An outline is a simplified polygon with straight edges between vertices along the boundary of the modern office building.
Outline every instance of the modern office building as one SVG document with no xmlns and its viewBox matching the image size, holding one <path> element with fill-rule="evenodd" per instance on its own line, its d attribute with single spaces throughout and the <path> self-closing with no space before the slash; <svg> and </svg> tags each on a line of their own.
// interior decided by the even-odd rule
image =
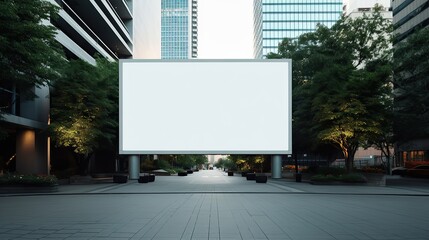
<svg viewBox="0 0 429 240">
<path fill-rule="evenodd" d="M 392 0 L 393 23 L 395 38 L 393 44 L 395 45 L 403 41 L 407 41 L 407 38 L 420 29 L 429 27 L 429 1 L 425 0 Z M 429 161 L 429 136 L 422 137 L 404 142 L 398 142 L 395 149 L 398 162 L 403 163 L 410 161 L 426 161 L 426 165 Z M 403 94 L 399 97 L 400 101 L 408 101 L 409 95 L 407 94 Z M 421 126 L 422 130 L 428 126 Z"/>
<path fill-rule="evenodd" d="M 198 37 L 197 24 L 197 0 L 161 0 L 161 59 L 182 59 L 197 58 L 197 41 Z"/>
<path fill-rule="evenodd" d="M 56 39 L 62 45 L 67 57 L 71 59 L 82 59 L 91 64 L 95 64 L 94 54 L 98 54 L 112 61 L 122 58 L 131 58 L 133 53 L 133 0 L 102 0 L 98 1 L 90 0 L 48 0 L 52 3 L 60 7 L 59 18 L 51 20 L 50 24 L 58 28 Z M 36 98 L 31 101 L 19 98 L 19 89 L 0 87 L 0 94 L 2 99 L 8 99 L 9 107 L 4 109 L 0 123 L 1 127 L 7 130 L 9 136 L 1 142 L 1 158 L 6 165 L 16 161 L 16 171 L 25 174 L 49 174 L 50 144 L 48 137 L 47 130 L 49 122 L 49 86 L 42 86 L 34 88 Z"/>
<path fill-rule="evenodd" d="M 270 52 L 277 52 L 279 43 L 285 38 L 297 39 L 301 34 L 314 31 L 319 23 L 329 27 L 330 27 L 341 17 L 343 4 L 343 0 L 262 0 L 262 52 L 264 56 Z M 254 15 L 255 18 L 261 17 L 258 13 Z M 255 10 L 259 4 L 255 2 Z M 255 23 L 259 23 L 259 19 L 255 19 Z M 255 34 L 257 34 L 258 30 L 255 30 Z M 259 50 L 255 49 L 256 53 Z"/>
<path fill-rule="evenodd" d="M 95 63 L 93 56 L 97 53 L 106 58 L 112 60 L 117 60 L 121 58 L 132 58 L 133 49 L 133 27 L 132 0 L 123 1 L 121 0 L 104 0 L 100 1 L 84 0 L 56 0 L 56 3 L 61 7 L 59 19 L 52 22 L 58 29 L 57 39 L 64 47 L 68 58 L 80 58 L 91 63 Z"/>
<path fill-rule="evenodd" d="M 263 25 L 262 4 L 262 0 L 254 0 L 253 4 L 254 4 L 253 8 L 254 34 L 254 58 L 257 59 L 262 59 L 263 57 L 263 43 L 262 34 L 263 30 L 262 25 Z"/>
<path fill-rule="evenodd" d="M 414 32 L 418 29 L 427 27 L 429 24 L 429 1 L 425 0 L 392 0 L 393 17 L 394 33 L 396 36 L 394 44 L 399 42 L 405 39 Z"/>
<path fill-rule="evenodd" d="M 344 0 L 343 11 L 343 12 L 346 16 L 355 17 L 361 16 L 366 12 L 370 12 L 376 4 L 381 6 L 385 9 L 383 9 L 383 15 L 386 11 L 390 16 L 385 16 L 385 17 L 390 19 L 392 18 L 392 14 L 390 8 L 391 4 L 391 0 L 357 0 L 359 1 L 353 0 Z"/>
</svg>

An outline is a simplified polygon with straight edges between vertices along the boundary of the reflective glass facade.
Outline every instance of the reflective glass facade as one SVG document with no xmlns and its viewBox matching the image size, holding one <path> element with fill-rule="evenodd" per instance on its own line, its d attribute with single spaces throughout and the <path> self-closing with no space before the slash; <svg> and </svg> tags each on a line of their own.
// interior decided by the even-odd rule
<svg viewBox="0 0 429 240">
<path fill-rule="evenodd" d="M 341 17 L 343 0 L 262 0 L 263 33 L 263 56 L 270 52 L 277 52 L 278 44 L 285 38 L 290 38 L 294 39 L 298 38 L 301 34 L 314 31 L 319 23 L 330 27 Z"/>
<path fill-rule="evenodd" d="M 197 40 L 197 0 L 161 0 L 161 59 L 187 59 L 192 57 L 196 57 L 197 51 L 196 52 Z"/>
</svg>

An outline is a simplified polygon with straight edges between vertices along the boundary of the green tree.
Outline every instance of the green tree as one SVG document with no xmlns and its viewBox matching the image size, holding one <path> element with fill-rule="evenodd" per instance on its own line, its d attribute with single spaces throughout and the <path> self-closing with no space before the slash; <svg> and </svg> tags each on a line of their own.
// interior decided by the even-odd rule
<svg viewBox="0 0 429 240">
<path fill-rule="evenodd" d="M 375 11 L 358 18 L 351 19 L 343 16 L 331 29 L 320 25 L 315 32 L 304 34 L 297 41 L 285 40 L 279 45 L 279 54 L 267 55 L 271 58 L 292 58 L 293 62 L 293 117 L 294 133 L 314 140 L 312 141 L 304 140 L 302 146 L 306 147 L 323 142 L 331 143 L 341 151 L 345 159 L 347 171 L 352 171 L 354 155 L 358 147 L 369 140 L 381 135 L 385 129 L 381 126 L 387 115 L 386 107 L 391 100 L 390 96 L 391 90 L 391 56 L 390 45 L 391 23 L 380 15 L 381 8 L 376 6 Z"/>
<path fill-rule="evenodd" d="M 429 136 L 429 57 L 429 28 L 423 28 L 395 46 L 394 59 L 394 80 L 395 98 L 394 102 L 395 110 L 395 120 L 394 124 L 395 134 L 395 139 L 401 144 L 413 139 L 426 138 Z"/>
<path fill-rule="evenodd" d="M 264 164 L 269 157 L 268 155 L 231 155 L 226 159 L 231 161 L 231 164 L 233 169 L 237 169 L 237 168 L 242 171 L 254 171 L 263 172 L 264 170 Z"/>
<path fill-rule="evenodd" d="M 0 87 L 12 91 L 16 90 L 20 95 L 21 99 L 30 100 L 35 97 L 33 88 L 47 85 L 51 83 L 60 76 L 60 67 L 65 62 L 61 48 L 55 38 L 55 27 L 48 24 L 50 18 L 56 18 L 59 9 L 48 1 L 44 0 L 25 1 L 17 0 L 0 0 Z M 2 109 L 11 107 L 17 100 L 10 98 L 6 105 L 0 106 L 0 118 L 1 120 Z"/>
<path fill-rule="evenodd" d="M 71 60 L 64 70 L 64 76 L 56 81 L 53 87 L 51 105 L 51 127 L 53 138 L 57 146 L 70 147 L 75 152 L 80 174 L 87 174 L 89 160 L 95 149 L 102 147 L 113 147 L 117 148 L 118 124 L 118 62 L 109 62 L 103 58 L 96 58 L 96 66 L 91 65 L 81 60 Z"/>
<path fill-rule="evenodd" d="M 207 156 L 203 155 L 177 155 L 176 158 L 176 163 L 180 166 L 185 169 L 190 169 L 198 165 L 205 164 L 208 162 Z"/>
<path fill-rule="evenodd" d="M 220 169 L 227 168 L 225 169 L 232 170 L 230 171 L 237 169 L 236 162 L 229 157 L 226 158 L 221 158 L 215 163 L 215 167 L 219 168 Z"/>
<path fill-rule="evenodd" d="M 225 165 L 225 160 L 224 158 L 220 158 L 214 165 L 216 168 L 223 169 Z"/>
<path fill-rule="evenodd" d="M 200 165 L 204 165 L 208 163 L 208 159 L 206 155 L 195 155 L 193 156 L 195 160 L 195 165 L 200 166 Z"/>
</svg>

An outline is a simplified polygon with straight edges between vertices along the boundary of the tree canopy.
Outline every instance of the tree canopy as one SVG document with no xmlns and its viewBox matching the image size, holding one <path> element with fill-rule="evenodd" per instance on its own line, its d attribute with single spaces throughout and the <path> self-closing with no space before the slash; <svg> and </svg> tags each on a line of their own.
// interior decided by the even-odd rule
<svg viewBox="0 0 429 240">
<path fill-rule="evenodd" d="M 0 74 L 3 84 L 5 81 L 19 89 L 21 96 L 30 98 L 35 96 L 31 90 L 34 86 L 39 86 L 51 83 L 60 76 L 59 69 L 65 61 L 63 55 L 60 45 L 55 39 L 55 27 L 49 24 L 49 19 L 57 17 L 58 7 L 45 0 L 28 1 L 12 0 L 0 0 Z"/>
<path fill-rule="evenodd" d="M 190 169 L 194 167 L 199 165 L 206 164 L 208 161 L 208 159 L 206 155 L 177 155 L 177 159 L 176 163 L 180 166 L 185 169 Z"/>
<path fill-rule="evenodd" d="M 96 67 L 82 60 L 72 60 L 65 66 L 62 77 L 57 80 L 53 85 L 51 105 L 51 129 L 54 140 L 57 146 L 70 147 L 80 156 L 81 166 L 81 171 L 85 170 L 88 159 L 96 148 L 107 147 L 112 147 L 117 145 L 118 129 L 118 118 L 119 114 L 118 107 L 118 63 L 109 61 L 103 58 L 96 58 Z"/>
<path fill-rule="evenodd" d="M 391 25 L 389 20 L 383 18 L 380 12 L 381 8 L 377 6 L 374 11 L 357 18 L 350 18 L 343 16 L 331 29 L 319 24 L 315 32 L 303 34 L 296 40 L 285 39 L 279 46 L 279 53 L 268 54 L 267 58 L 291 58 L 293 65 L 293 113 L 294 145 L 299 144 L 304 146 L 294 146 L 294 150 L 301 147 L 305 148 L 325 142 L 332 144 L 341 151 L 345 159 L 348 171 L 352 171 L 354 154 L 359 146 L 383 133 L 383 124 L 387 115 L 387 108 L 391 101 L 391 58 L 390 41 Z M 295 142 L 296 138 L 301 136 L 301 141 Z"/>
<path fill-rule="evenodd" d="M 49 84 L 59 77 L 60 68 L 64 62 L 64 56 L 61 47 L 55 39 L 55 27 L 49 24 L 49 19 L 57 16 L 58 8 L 48 1 L 44 0 L 25 1 L 17 0 L 0 0 L 0 91 L 16 91 L 22 100 L 35 98 L 33 88 Z M 10 107 L 19 99 L 16 97 L 2 98 L 0 109 L 0 121 L 2 118 L 2 111 Z M 0 127 L 0 140 L 7 135 L 5 130 Z"/>
</svg>

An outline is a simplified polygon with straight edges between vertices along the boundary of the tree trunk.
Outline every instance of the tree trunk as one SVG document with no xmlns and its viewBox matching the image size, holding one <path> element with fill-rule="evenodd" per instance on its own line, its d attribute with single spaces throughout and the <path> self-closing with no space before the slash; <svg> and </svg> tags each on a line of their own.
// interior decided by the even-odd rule
<svg viewBox="0 0 429 240">
<path fill-rule="evenodd" d="M 350 157 L 350 154 L 345 160 L 346 171 L 347 173 L 351 173 L 353 170 L 353 162 L 354 158 Z"/>
<path fill-rule="evenodd" d="M 357 150 L 358 146 L 351 145 L 353 146 L 345 147 L 341 147 L 342 152 L 344 157 L 345 163 L 346 172 L 350 174 L 353 170 L 354 164 L 354 156 Z"/>
<path fill-rule="evenodd" d="M 89 171 L 89 159 L 91 158 L 92 154 L 85 154 L 87 155 L 78 154 L 77 159 L 78 174 L 82 176 L 84 176 L 88 175 Z"/>
<path fill-rule="evenodd" d="M 350 146 L 350 147 L 346 149 L 347 153 L 347 157 L 345 158 L 346 170 L 347 173 L 351 173 L 353 171 L 354 165 L 354 157 L 358 147 L 357 145 L 355 146 Z"/>
</svg>

